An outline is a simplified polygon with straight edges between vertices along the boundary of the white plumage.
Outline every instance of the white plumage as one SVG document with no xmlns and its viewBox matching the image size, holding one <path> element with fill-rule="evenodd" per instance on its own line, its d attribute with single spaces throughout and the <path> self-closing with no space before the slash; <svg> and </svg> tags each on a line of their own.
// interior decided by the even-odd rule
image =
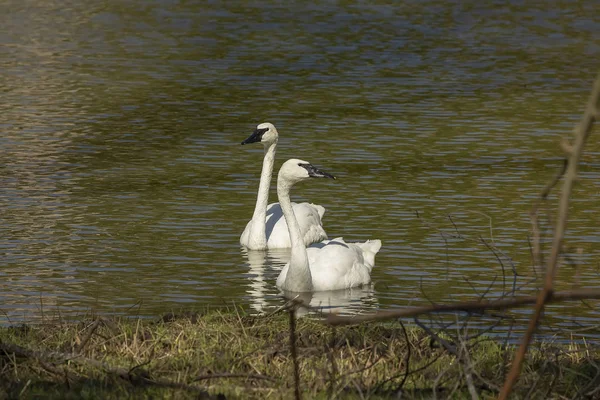
<svg viewBox="0 0 600 400">
<path fill-rule="evenodd" d="M 253 134 L 241 143 L 243 144 L 260 142 L 264 145 L 265 153 L 256 204 L 252 219 L 248 222 L 240 238 L 240 245 L 252 250 L 260 250 L 292 247 L 287 225 L 279 203 L 273 203 L 267 205 L 271 178 L 278 139 L 278 133 L 275 127 L 270 123 L 263 123 L 258 125 Z M 325 207 L 309 203 L 291 203 L 297 216 L 302 238 L 306 245 L 326 239 L 327 235 L 322 226 L 322 218 L 325 212 Z"/>
<path fill-rule="evenodd" d="M 290 159 L 283 164 L 278 175 L 277 192 L 282 211 L 287 222 L 292 245 L 290 262 L 284 267 L 276 282 L 277 287 L 283 290 L 293 292 L 328 291 L 354 287 L 369 283 L 371 272 L 375 262 L 375 256 L 381 247 L 381 240 L 369 240 L 364 243 L 346 243 L 342 237 L 314 244 L 307 248 L 301 237 L 300 225 L 296 217 L 289 195 L 291 187 L 296 183 L 312 177 L 324 177 L 335 178 L 331 175 L 317 169 L 308 162 L 296 159 Z"/>
</svg>

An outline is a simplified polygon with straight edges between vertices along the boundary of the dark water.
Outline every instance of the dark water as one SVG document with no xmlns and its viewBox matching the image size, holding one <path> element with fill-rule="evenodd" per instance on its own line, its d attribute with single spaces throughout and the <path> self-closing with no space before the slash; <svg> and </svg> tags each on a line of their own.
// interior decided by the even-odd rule
<svg viewBox="0 0 600 400">
<path fill-rule="evenodd" d="M 0 323 L 32 321 L 51 313 L 72 316 L 88 312 L 151 316 L 167 311 L 233 303 L 261 311 L 283 304 L 273 283 L 287 254 L 247 254 L 240 249 L 238 238 L 253 210 L 262 159 L 262 147 L 238 145 L 260 122 L 274 122 L 281 134 L 275 168 L 291 156 L 304 159 L 339 176 L 339 181 L 300 184 L 293 193 L 295 201 L 310 201 L 327 207 L 324 225 L 330 236 L 356 241 L 377 237 L 384 242 L 373 275 L 373 287 L 311 302 L 341 306 L 346 311 L 414 305 L 430 301 L 471 300 L 485 293 L 492 299 L 516 286 L 520 294 L 531 294 L 536 274 L 531 265 L 528 212 L 535 197 L 560 166 L 559 139 L 570 132 L 581 114 L 599 65 L 600 24 L 595 1 L 539 3 L 421 2 L 320 2 L 312 5 L 296 2 L 64 1 L 7 0 L 0 5 L 1 26 L 0 179 Z M 559 272 L 559 288 L 600 288 L 600 147 L 592 136 L 575 193 L 566 245 L 568 255 Z M 594 325 L 598 315 L 592 303 L 552 306 L 548 314 L 558 328 Z M 555 219 L 556 192 L 546 214 Z M 480 238 L 497 249 L 495 255 Z"/>
</svg>

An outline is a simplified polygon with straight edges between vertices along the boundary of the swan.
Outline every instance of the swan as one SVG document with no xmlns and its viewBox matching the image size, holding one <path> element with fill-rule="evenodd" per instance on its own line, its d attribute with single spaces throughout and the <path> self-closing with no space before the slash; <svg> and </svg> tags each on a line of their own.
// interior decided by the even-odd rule
<svg viewBox="0 0 600 400">
<path fill-rule="evenodd" d="M 271 178 L 278 139 L 278 133 L 274 125 L 268 122 L 259 124 L 253 134 L 240 143 L 243 145 L 251 143 L 260 142 L 264 145 L 265 153 L 255 209 L 252 218 L 247 224 L 240 238 L 240 244 L 250 250 L 261 250 L 291 247 L 287 225 L 278 202 L 267 205 Z M 329 238 L 322 226 L 321 220 L 325 212 L 325 207 L 309 203 L 291 203 L 297 217 L 302 239 L 306 245 Z"/>
<path fill-rule="evenodd" d="M 317 169 L 308 162 L 296 159 L 290 159 L 283 164 L 278 174 L 277 187 L 277 192 L 280 205 L 287 223 L 292 245 L 290 261 L 284 267 L 277 279 L 276 286 L 283 291 L 294 292 L 332 291 L 359 286 L 370 282 L 370 276 L 375 260 L 375 256 L 381 247 L 381 240 L 369 240 L 364 243 L 347 243 L 341 237 L 331 240 L 327 240 L 307 247 L 302 239 L 300 226 L 295 214 L 290 198 L 290 190 L 293 185 L 301 181 L 311 178 L 329 178 L 336 179 L 333 175 Z"/>
</svg>

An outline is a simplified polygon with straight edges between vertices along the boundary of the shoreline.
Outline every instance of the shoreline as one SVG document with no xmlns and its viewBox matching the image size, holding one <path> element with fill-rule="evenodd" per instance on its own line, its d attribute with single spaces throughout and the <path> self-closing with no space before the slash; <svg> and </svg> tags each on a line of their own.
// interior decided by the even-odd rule
<svg viewBox="0 0 600 400">
<path fill-rule="evenodd" d="M 375 399 L 394 398 L 399 391 L 408 398 L 469 396 L 469 379 L 483 398 L 496 396 L 508 369 L 515 346 L 503 344 L 487 336 L 476 334 L 468 340 L 451 330 L 426 330 L 397 322 L 331 327 L 314 318 L 295 318 L 295 348 L 290 347 L 290 315 L 284 310 L 267 316 L 251 316 L 241 308 L 230 308 L 179 314 L 170 313 L 156 319 L 88 317 L 76 322 L 56 321 L 52 323 L 0 327 L 0 389 L 11 398 L 123 398 L 199 398 L 203 399 L 258 398 L 294 398 L 295 386 L 293 369 L 296 362 L 299 372 L 299 392 L 303 398 L 366 398 Z M 516 397 L 541 398 L 590 392 L 599 384 L 595 364 L 600 357 L 598 348 L 573 342 L 560 343 L 547 340 L 534 345 L 515 391 Z"/>
</svg>

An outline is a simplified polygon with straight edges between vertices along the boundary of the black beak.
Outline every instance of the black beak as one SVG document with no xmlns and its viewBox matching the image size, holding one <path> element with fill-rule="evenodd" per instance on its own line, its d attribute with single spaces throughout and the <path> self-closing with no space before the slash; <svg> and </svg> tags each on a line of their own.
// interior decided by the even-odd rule
<svg viewBox="0 0 600 400">
<path fill-rule="evenodd" d="M 309 177 L 318 178 L 325 178 L 338 179 L 334 176 L 324 171 L 318 169 L 312 165 L 310 164 L 298 164 L 301 166 L 305 168 L 308 172 Z"/>
<path fill-rule="evenodd" d="M 261 141 L 264 134 L 269 128 L 266 128 L 262 129 L 256 129 L 248 138 L 241 142 L 242 145 L 247 144 L 253 143 Z"/>
</svg>

